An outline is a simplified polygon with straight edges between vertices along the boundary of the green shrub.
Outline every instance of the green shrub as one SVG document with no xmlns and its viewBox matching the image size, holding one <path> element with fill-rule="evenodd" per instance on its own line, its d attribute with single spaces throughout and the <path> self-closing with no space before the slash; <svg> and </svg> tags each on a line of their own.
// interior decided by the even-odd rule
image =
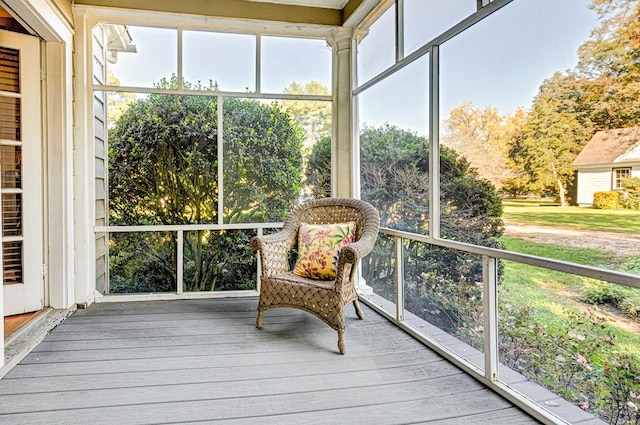
<svg viewBox="0 0 640 425">
<path fill-rule="evenodd" d="M 640 290 L 603 282 L 595 282 L 586 286 L 583 291 L 582 296 L 582 300 L 590 304 L 599 305 L 609 304 L 614 307 L 618 307 L 624 315 L 636 319 L 640 319 Z"/>
<path fill-rule="evenodd" d="M 636 294 L 625 298 L 620 304 L 620 308 L 624 314 L 630 317 L 640 319 L 640 294 Z"/>
<path fill-rule="evenodd" d="M 624 190 L 624 196 L 623 203 L 624 207 L 629 209 L 636 210 L 640 210 L 640 178 L 636 177 L 632 178 L 627 178 L 622 180 L 621 184 Z"/>
<path fill-rule="evenodd" d="M 604 192 L 594 192 L 593 208 L 598 209 L 619 209 L 621 206 L 621 193 L 614 191 L 608 191 Z"/>
<path fill-rule="evenodd" d="M 611 304 L 616 306 L 620 304 L 625 297 L 624 290 L 620 286 L 613 284 L 601 282 L 594 282 L 594 283 L 587 285 L 583 291 L 582 296 L 583 301 L 594 305 Z"/>
</svg>

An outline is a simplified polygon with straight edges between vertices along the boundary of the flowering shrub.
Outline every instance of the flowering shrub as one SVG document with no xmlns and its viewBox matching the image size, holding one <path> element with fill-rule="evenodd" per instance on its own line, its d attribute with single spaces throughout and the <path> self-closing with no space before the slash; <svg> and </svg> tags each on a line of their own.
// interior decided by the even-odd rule
<svg viewBox="0 0 640 425">
<path fill-rule="evenodd" d="M 553 329 L 534 322 L 530 306 L 516 309 L 506 305 L 500 315 L 506 319 L 500 322 L 500 358 L 503 363 L 584 409 L 596 414 L 611 425 L 640 425 L 640 360 L 632 356 L 621 348 L 602 320 L 591 315 L 564 311 L 563 316 L 567 319 Z"/>
</svg>

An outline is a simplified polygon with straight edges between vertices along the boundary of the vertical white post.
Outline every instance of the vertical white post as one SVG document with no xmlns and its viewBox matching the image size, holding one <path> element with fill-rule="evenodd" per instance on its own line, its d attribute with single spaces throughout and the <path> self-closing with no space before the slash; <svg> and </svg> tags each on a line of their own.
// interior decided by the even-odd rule
<svg viewBox="0 0 640 425">
<path fill-rule="evenodd" d="M 183 89 L 183 32 L 182 28 L 177 28 L 177 87 L 178 91 Z"/>
<path fill-rule="evenodd" d="M 435 238 L 440 238 L 440 159 L 439 136 L 439 46 L 432 46 L 430 53 L 429 94 L 430 98 L 429 109 L 429 181 L 430 188 L 429 211 L 429 236 Z"/>
<path fill-rule="evenodd" d="M 404 260 L 403 241 L 401 237 L 394 237 L 395 245 L 395 269 L 396 303 L 396 319 L 399 323 L 404 321 Z"/>
<path fill-rule="evenodd" d="M 261 270 L 262 272 L 261 265 L 261 261 L 260 257 L 259 252 L 256 252 L 257 260 L 257 274 L 256 289 L 259 293 L 260 292 L 261 286 Z M 264 230 L 263 228 L 258 228 L 257 231 L 257 236 L 263 236 Z"/>
<path fill-rule="evenodd" d="M 334 56 L 334 79 L 333 126 L 334 130 L 333 137 L 332 166 L 332 195 L 343 197 L 354 197 L 354 182 L 357 176 L 354 164 L 358 161 L 354 158 L 358 155 L 352 133 L 352 104 L 351 81 L 351 28 L 341 28 L 336 30 L 334 39 L 336 52 Z"/>
<path fill-rule="evenodd" d="M 396 33 L 396 62 L 401 61 L 404 57 L 404 0 L 396 0 L 396 25 L 395 29 Z"/>
<path fill-rule="evenodd" d="M 497 258 L 483 255 L 483 286 L 484 342 L 485 378 L 495 382 L 498 378 L 498 320 L 497 299 L 498 295 L 497 290 Z"/>
<path fill-rule="evenodd" d="M 256 34 L 256 51 L 255 62 L 256 60 L 255 69 L 255 93 L 261 93 L 261 68 L 262 70 L 261 63 L 261 34 Z"/>
<path fill-rule="evenodd" d="M 351 133 L 352 145 L 355 153 L 353 160 L 354 177 L 353 178 L 353 193 L 355 198 L 361 199 L 361 183 L 360 178 L 361 174 L 360 151 L 359 126 L 359 102 L 357 97 L 351 96 Z M 353 37 L 351 43 L 351 62 L 350 66 L 351 70 L 351 87 L 354 88 L 357 84 L 357 37 Z"/>
<path fill-rule="evenodd" d="M 218 189 L 218 224 L 222 225 L 224 222 L 224 151 L 224 144 L 223 135 L 224 131 L 223 120 L 223 97 L 219 95 L 217 98 L 217 139 L 218 179 L 217 185 Z"/>
<path fill-rule="evenodd" d="M 177 230 L 177 246 L 176 250 L 177 256 L 177 271 L 176 275 L 177 279 L 177 294 L 179 295 L 183 293 L 184 289 L 184 230 Z"/>
</svg>

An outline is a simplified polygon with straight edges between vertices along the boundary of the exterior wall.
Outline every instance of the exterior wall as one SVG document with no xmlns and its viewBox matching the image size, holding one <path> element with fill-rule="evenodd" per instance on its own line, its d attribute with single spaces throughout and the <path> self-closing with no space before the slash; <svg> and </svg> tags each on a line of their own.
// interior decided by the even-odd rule
<svg viewBox="0 0 640 425">
<path fill-rule="evenodd" d="M 577 203 L 581 206 L 590 206 L 593 202 L 593 196 L 595 192 L 611 190 L 611 185 L 612 167 L 602 167 L 604 168 L 584 169 L 578 169 L 578 190 Z"/>
<path fill-rule="evenodd" d="M 107 211 L 108 176 L 107 159 L 107 141 L 106 104 L 106 93 L 96 91 L 93 95 L 94 133 L 95 199 L 95 226 L 108 226 Z M 106 84 L 107 75 L 106 66 L 106 52 L 105 48 L 106 36 L 102 26 L 96 26 L 93 31 L 93 80 L 100 84 Z M 107 259 L 108 239 L 106 234 L 96 234 L 95 240 L 96 260 L 95 272 L 96 290 L 101 293 L 105 293 L 108 289 Z"/>
</svg>

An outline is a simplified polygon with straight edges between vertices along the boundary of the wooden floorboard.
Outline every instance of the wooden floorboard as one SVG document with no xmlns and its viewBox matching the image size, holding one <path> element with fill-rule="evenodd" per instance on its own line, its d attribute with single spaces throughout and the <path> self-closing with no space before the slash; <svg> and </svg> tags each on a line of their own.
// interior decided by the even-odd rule
<svg viewBox="0 0 640 425">
<path fill-rule="evenodd" d="M 37 310 L 39 311 L 22 314 L 4 317 L 4 338 L 6 339 L 13 335 L 44 311 L 45 310 Z"/>
<path fill-rule="evenodd" d="M 230 299 L 95 304 L 84 310 L 79 310 L 59 326 L 33 351 L 0 382 L 0 424 L 7 424 L 202 424 L 330 424 L 353 423 L 390 424 L 533 424 L 534 420 L 366 307 L 365 321 L 358 320 L 351 308 L 347 313 L 347 355 L 337 354 L 337 334 L 317 319 L 303 312 L 286 309 L 267 311 L 262 330 L 255 329 L 256 299 Z"/>
</svg>

